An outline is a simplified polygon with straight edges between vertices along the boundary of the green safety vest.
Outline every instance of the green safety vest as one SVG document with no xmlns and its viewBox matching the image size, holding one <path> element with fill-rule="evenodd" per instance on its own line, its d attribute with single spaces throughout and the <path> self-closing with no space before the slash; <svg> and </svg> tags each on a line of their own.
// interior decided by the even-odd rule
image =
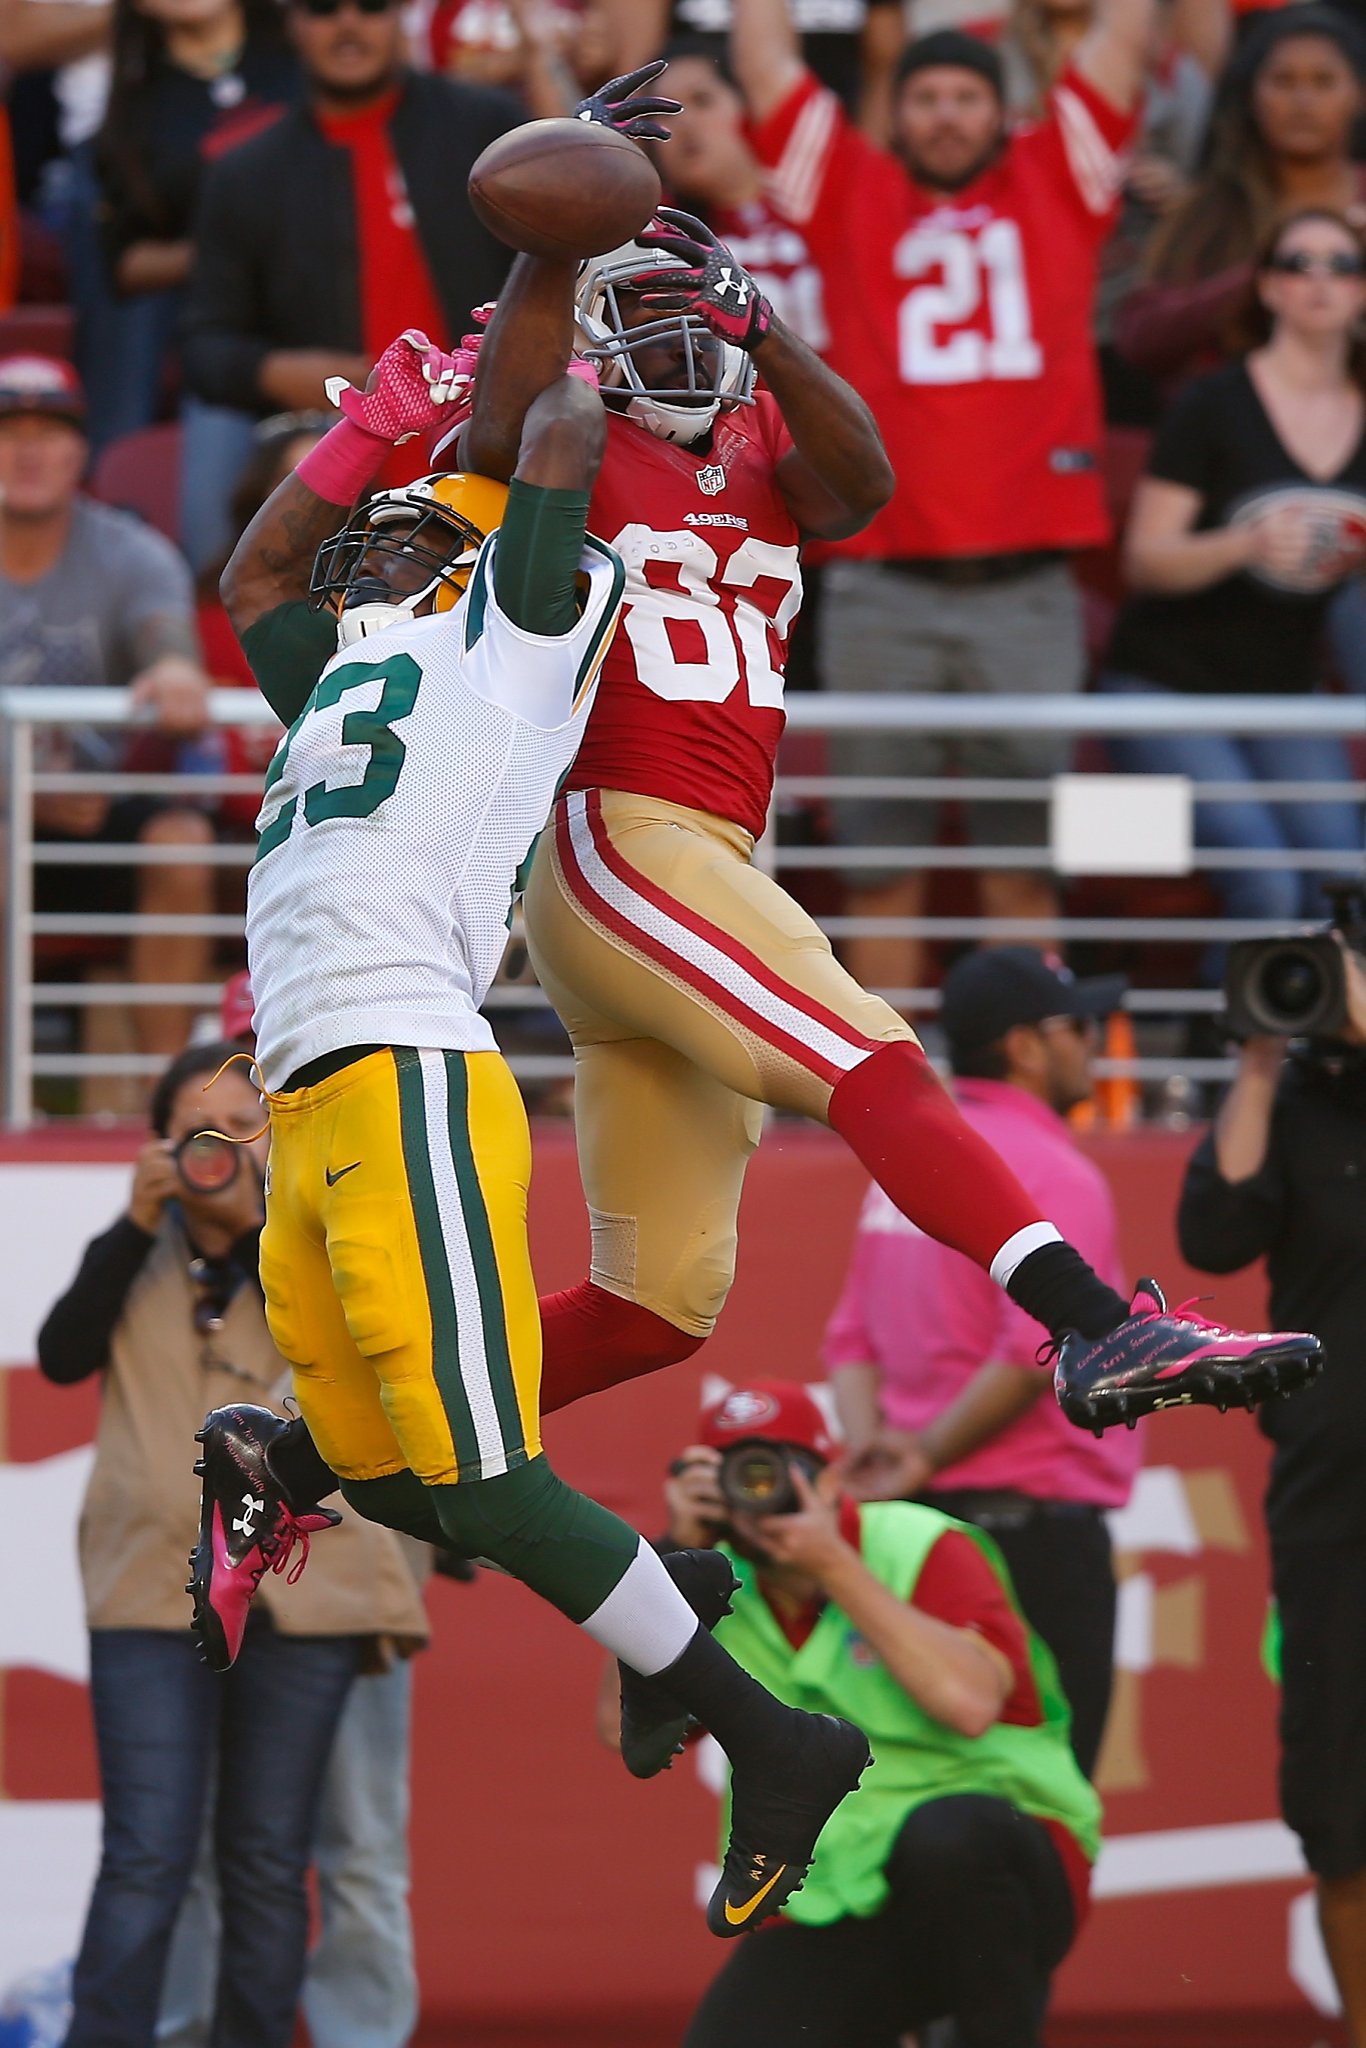
<svg viewBox="0 0 1366 2048">
<path fill-rule="evenodd" d="M 788 1705 L 842 1715 L 868 1733 L 874 1759 L 857 1792 L 844 1801 L 824 1828 L 806 1885 L 783 1909 L 793 1921 L 818 1925 L 878 1913 L 890 1896 L 883 1870 L 906 1816 L 930 1800 L 965 1793 L 992 1795 L 1037 1818 L 1061 1822 L 1090 1860 L 1099 1851 L 1100 1802 L 1071 1755 L 1070 1716 L 1050 1650 L 1032 1630 L 1027 1630 L 1032 1671 L 1044 1715 L 1039 1726 L 996 1724 L 977 1739 L 955 1732 L 924 1711 L 890 1675 L 844 1613 L 828 1603 L 806 1643 L 794 1652 L 758 1587 L 754 1565 L 728 1551 L 741 1583 L 730 1614 L 716 1627 L 716 1637 L 746 1670 Z M 871 1574 L 900 1598 L 909 1601 L 932 1546 L 945 1531 L 958 1531 L 976 1543 L 1019 1612 L 1002 1554 L 987 1534 L 922 1505 L 890 1502 L 860 1505 L 861 1555 Z"/>
</svg>

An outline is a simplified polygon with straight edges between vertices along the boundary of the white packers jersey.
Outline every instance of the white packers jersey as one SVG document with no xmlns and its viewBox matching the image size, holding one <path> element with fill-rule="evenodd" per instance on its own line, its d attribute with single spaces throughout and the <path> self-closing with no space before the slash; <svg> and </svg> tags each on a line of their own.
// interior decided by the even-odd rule
<svg viewBox="0 0 1366 2048">
<path fill-rule="evenodd" d="M 335 655 L 270 763 L 258 822 L 259 846 L 248 884 L 247 938 L 260 1068 L 267 1088 L 277 1089 L 303 1064 L 351 1045 L 379 1043 L 468 1050 L 492 1049 L 496 1041 L 478 1010 L 501 961 L 516 879 L 578 746 L 621 603 L 625 572 L 616 554 L 588 537 L 580 566 L 588 591 L 573 631 L 552 639 L 518 628 L 499 608 L 492 585 L 498 534 L 486 540 L 460 604 L 452 612 L 403 621 Z"/>
</svg>

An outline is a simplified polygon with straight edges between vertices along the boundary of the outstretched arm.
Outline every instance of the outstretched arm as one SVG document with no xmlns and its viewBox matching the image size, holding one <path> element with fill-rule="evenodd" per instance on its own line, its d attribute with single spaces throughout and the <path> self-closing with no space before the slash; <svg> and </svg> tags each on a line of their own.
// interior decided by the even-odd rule
<svg viewBox="0 0 1366 2048">
<path fill-rule="evenodd" d="M 896 484 L 873 414 L 857 393 L 779 319 L 753 279 L 701 220 L 667 206 L 658 211 L 664 227 L 652 227 L 640 240 L 682 259 L 685 270 L 657 273 L 660 288 L 645 295 L 647 307 L 695 314 L 723 341 L 749 353 L 779 407 L 794 444 L 778 466 L 778 481 L 791 514 L 804 534 L 834 539 L 858 532 L 889 501 Z"/>
<path fill-rule="evenodd" d="M 536 398 L 563 377 L 573 351 L 575 263 L 520 254 L 515 260 L 479 349 L 473 412 L 458 441 L 458 462 L 462 469 L 505 482 L 511 479 L 519 462 L 528 414 Z"/>
<path fill-rule="evenodd" d="M 577 377 L 565 375 L 538 394 L 527 409 L 507 505 L 494 556 L 493 581 L 498 604 L 506 616 L 525 631 L 547 638 L 570 632 L 577 616 L 577 587 L 590 495 L 606 444 L 605 414 L 595 388 Z"/>
<path fill-rule="evenodd" d="M 754 120 L 763 121 L 788 96 L 802 74 L 801 44 L 791 18 L 789 0 L 733 0 L 730 57 L 736 79 Z"/>
<path fill-rule="evenodd" d="M 1139 99 L 1152 54 L 1157 0 L 1097 0 L 1094 22 L 1076 51 L 1075 66 L 1115 109 L 1129 112 Z"/>
</svg>

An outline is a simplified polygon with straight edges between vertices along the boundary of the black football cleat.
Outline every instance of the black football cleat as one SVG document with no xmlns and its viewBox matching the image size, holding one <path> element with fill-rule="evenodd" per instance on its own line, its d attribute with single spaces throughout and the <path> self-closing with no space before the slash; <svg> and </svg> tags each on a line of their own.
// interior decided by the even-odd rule
<svg viewBox="0 0 1366 2048">
<path fill-rule="evenodd" d="M 761 1766 L 732 1770 L 730 1835 L 720 1878 L 707 1905 L 707 1925 L 720 1938 L 735 1938 L 778 1912 L 806 1878 L 821 1830 L 873 1760 L 865 1734 L 851 1723 L 831 1715 L 793 1711 L 786 1743 L 772 1748 Z"/>
<path fill-rule="evenodd" d="M 1307 1332 L 1243 1333 L 1194 1314 L 1191 1302 L 1169 1311 L 1158 1284 L 1147 1278 L 1138 1283 L 1128 1319 L 1098 1341 L 1069 1334 L 1058 1347 L 1054 1380 L 1057 1401 L 1069 1420 L 1099 1437 L 1105 1428 L 1121 1422 L 1132 1428 L 1139 1419 L 1167 1407 L 1195 1404 L 1251 1409 L 1275 1395 L 1288 1396 L 1312 1381 L 1324 1367 L 1321 1340 Z"/>
<path fill-rule="evenodd" d="M 195 1439 L 204 1449 L 193 1470 L 204 1479 L 199 1537 L 190 1555 L 191 1577 L 186 1589 L 194 1597 L 191 1627 L 211 1668 L 222 1672 L 230 1668 L 240 1651 L 251 1601 L 267 1568 L 285 1574 L 293 1584 L 307 1562 L 311 1535 L 340 1523 L 341 1515 L 317 1504 L 299 1513 L 292 1509 L 268 1462 L 269 1445 L 289 1424 L 263 1406 L 241 1404 L 211 1411 Z M 291 1569 L 290 1560 L 296 1541 L 302 1546 Z"/>
<path fill-rule="evenodd" d="M 682 1752 L 695 1720 L 656 1679 L 644 1677 L 619 1660 L 621 1711 L 621 1754 L 628 1769 L 636 1778 L 649 1779 L 670 1766 L 674 1757 Z M 739 1583 L 728 1559 L 719 1550 L 695 1549 L 664 1553 L 663 1563 L 704 1627 L 711 1631 L 728 1612 Z"/>
</svg>

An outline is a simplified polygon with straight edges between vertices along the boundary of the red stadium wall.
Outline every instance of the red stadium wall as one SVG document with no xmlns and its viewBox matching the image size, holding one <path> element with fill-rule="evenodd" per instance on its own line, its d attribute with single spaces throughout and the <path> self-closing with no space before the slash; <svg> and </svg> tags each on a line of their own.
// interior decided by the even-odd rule
<svg viewBox="0 0 1366 2048">
<path fill-rule="evenodd" d="M 598 1653 L 518 1586 L 485 1574 L 473 1588 L 436 1581 L 430 1594 L 436 1641 L 420 1662 L 414 1779 L 414 1888 L 426 2042 L 665 2047 L 719 1957 L 692 1903 L 696 1869 L 715 1852 L 715 1803 L 688 1759 L 651 1787 L 633 1784 L 591 1736 Z M 1131 2048 L 1151 2042 L 1306 2048 L 1344 2038 L 1304 1995 L 1314 1969 L 1305 1923 L 1307 1886 L 1275 1821 L 1274 1691 L 1258 1665 L 1267 1585 L 1258 1509 L 1266 1452 L 1247 1418 L 1198 1412 L 1145 1424 L 1148 1480 L 1139 1546 L 1125 1552 L 1127 1659 L 1105 1761 L 1108 1886 L 1059 1982 L 1050 2040 L 1067 2048 Z M 720 1333 L 704 1354 L 709 1372 L 812 1375 L 863 1186 L 857 1166 L 825 1133 L 774 1127 L 750 1171 L 739 1279 Z M 662 1468 L 693 1430 L 702 1370 L 685 1366 L 655 1381 L 594 1400 L 548 1423 L 547 1446 L 566 1475 L 649 1531 L 659 1524 Z M 8 1800 L 90 1800 L 97 1788 L 85 1693 L 73 1684 L 22 1668 L 3 1675 L 0 1787 Z M 1209 1286 L 1178 1262 L 1170 1219 L 1189 1137 L 1153 1133 L 1092 1141 L 1120 1202 L 1127 1265 L 1195 1295 Z M 581 1273 L 587 1236 L 569 1133 L 556 1126 L 539 1131 L 532 1231 L 539 1278 L 552 1288 Z M 97 1397 L 91 1388 L 60 1394 L 20 1368 L 0 1375 L 0 1458 L 34 1461 L 89 1440 Z M 126 1140 L 0 1142 L 0 1173 L 18 1157 L 131 1157 Z M 1264 1295 L 1257 1275 L 1219 1284 L 1221 1310 L 1260 1320 Z M 1306 1947 L 1291 1966 L 1291 1920 Z"/>
</svg>

